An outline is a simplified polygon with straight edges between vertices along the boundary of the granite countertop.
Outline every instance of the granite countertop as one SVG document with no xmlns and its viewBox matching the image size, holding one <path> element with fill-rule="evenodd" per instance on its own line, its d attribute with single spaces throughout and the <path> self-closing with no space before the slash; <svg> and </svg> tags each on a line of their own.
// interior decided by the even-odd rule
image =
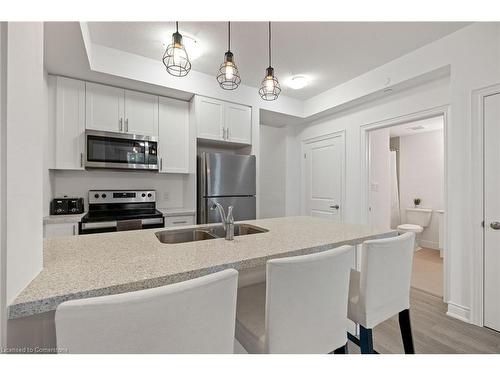
<svg viewBox="0 0 500 375">
<path fill-rule="evenodd" d="M 80 222 L 82 217 L 87 213 L 85 212 L 80 214 L 57 215 L 53 215 L 45 216 L 43 219 L 43 223 L 46 224 L 53 224 L 72 223 L 76 223 Z"/>
<path fill-rule="evenodd" d="M 391 230 L 377 230 L 363 225 L 337 224 L 326 220 L 309 217 L 286 217 L 271 219 L 252 220 L 244 222 L 268 229 L 269 232 L 235 237 L 234 241 L 218 239 L 175 244 L 161 244 L 155 235 L 159 229 L 94 234 L 70 237 L 44 239 L 44 267 L 38 276 L 26 287 L 9 307 L 9 319 L 17 318 L 53 310 L 64 301 L 133 291 L 165 285 L 197 277 L 229 268 L 240 270 L 264 265 L 268 259 L 317 252 L 345 244 L 358 244 L 368 239 L 392 236 L 396 233 Z"/>
</svg>

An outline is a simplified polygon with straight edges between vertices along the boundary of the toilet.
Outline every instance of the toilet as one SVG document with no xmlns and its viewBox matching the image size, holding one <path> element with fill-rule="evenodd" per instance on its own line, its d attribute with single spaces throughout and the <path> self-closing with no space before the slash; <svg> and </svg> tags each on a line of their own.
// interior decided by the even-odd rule
<svg viewBox="0 0 500 375">
<path fill-rule="evenodd" d="M 419 234 L 429 225 L 431 218 L 432 213 L 432 209 L 424 208 L 406 208 L 406 219 L 407 223 L 398 225 L 397 229 L 400 234 L 411 232 L 415 233 L 416 237 L 415 245 L 415 249 L 419 249 L 418 242 L 419 244 Z"/>
</svg>

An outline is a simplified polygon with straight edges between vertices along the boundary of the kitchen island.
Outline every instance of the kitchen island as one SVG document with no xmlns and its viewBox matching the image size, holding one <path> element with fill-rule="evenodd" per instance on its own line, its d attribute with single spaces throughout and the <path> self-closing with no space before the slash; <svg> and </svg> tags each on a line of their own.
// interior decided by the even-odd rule
<svg viewBox="0 0 500 375">
<path fill-rule="evenodd" d="M 244 222 L 269 230 L 268 232 L 235 237 L 234 241 L 227 241 L 222 238 L 173 244 L 161 243 L 155 235 L 160 229 L 107 233 L 45 239 L 44 244 L 44 261 L 42 271 L 21 293 L 9 307 L 9 320 L 55 310 L 58 304 L 69 300 L 121 293 L 156 287 L 186 280 L 229 268 L 243 270 L 263 266 L 268 259 L 318 252 L 346 244 L 357 245 L 368 239 L 380 238 L 396 235 L 392 230 L 379 230 L 360 225 L 340 224 L 312 217 L 284 217 L 271 219 L 252 220 Z"/>
</svg>

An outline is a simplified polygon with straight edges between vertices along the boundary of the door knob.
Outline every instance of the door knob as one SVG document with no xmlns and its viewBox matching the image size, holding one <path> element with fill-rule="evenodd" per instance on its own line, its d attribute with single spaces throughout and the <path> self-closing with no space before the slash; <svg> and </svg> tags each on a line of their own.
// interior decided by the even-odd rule
<svg viewBox="0 0 500 375">
<path fill-rule="evenodd" d="M 496 222 L 491 222 L 490 225 L 491 228 L 495 230 L 500 230 L 500 222 L 494 221 Z"/>
<path fill-rule="evenodd" d="M 331 205 L 330 208 L 337 209 L 337 211 L 340 207 L 338 204 L 336 205 Z M 500 228 L 500 222 L 499 224 L 499 230 Z"/>
</svg>

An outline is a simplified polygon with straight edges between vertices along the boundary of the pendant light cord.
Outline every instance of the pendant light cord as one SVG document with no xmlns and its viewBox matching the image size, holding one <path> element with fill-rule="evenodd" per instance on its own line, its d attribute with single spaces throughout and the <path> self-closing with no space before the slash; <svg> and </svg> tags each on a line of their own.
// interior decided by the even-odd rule
<svg viewBox="0 0 500 375">
<path fill-rule="evenodd" d="M 178 33 L 178 21 L 176 21 L 176 33 Z"/>
<path fill-rule="evenodd" d="M 231 35 L 231 31 L 230 22 L 228 22 L 228 51 L 230 51 L 230 45 Z"/>
<path fill-rule="evenodd" d="M 271 67 L 271 23 L 269 20 L 268 28 L 269 44 L 269 67 Z"/>
</svg>

